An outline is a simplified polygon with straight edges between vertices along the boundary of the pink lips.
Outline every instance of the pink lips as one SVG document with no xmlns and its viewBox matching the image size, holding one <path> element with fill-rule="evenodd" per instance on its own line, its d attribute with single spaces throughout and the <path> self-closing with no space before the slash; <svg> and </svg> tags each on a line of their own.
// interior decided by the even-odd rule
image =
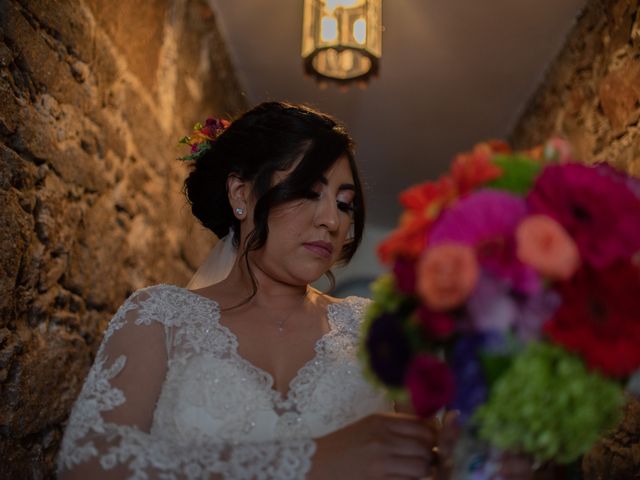
<svg viewBox="0 0 640 480">
<path fill-rule="evenodd" d="M 327 258 L 331 257 L 333 250 L 333 246 L 331 243 L 322 241 L 316 241 L 312 242 L 308 242 L 303 244 L 304 247 L 314 253 L 322 257 Z"/>
</svg>

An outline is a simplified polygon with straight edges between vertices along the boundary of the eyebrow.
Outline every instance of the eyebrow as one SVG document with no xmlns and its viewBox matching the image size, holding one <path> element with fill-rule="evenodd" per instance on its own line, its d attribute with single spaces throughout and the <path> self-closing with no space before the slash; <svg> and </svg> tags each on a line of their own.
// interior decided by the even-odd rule
<svg viewBox="0 0 640 480">
<path fill-rule="evenodd" d="M 355 185 L 354 185 L 350 183 L 343 183 L 345 184 L 341 184 L 338 188 L 339 191 L 348 190 L 356 192 L 355 191 Z M 324 185 L 328 185 L 328 181 L 326 177 L 322 176 L 321 176 L 319 181 Z"/>
</svg>

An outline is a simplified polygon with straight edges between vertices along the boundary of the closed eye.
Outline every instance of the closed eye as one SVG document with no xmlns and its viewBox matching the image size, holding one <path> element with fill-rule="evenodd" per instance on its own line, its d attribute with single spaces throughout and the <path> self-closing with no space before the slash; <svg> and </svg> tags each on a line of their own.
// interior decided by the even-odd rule
<svg viewBox="0 0 640 480">
<path fill-rule="evenodd" d="M 337 206 L 340 211 L 350 214 L 354 212 L 354 207 L 353 203 L 349 202 L 337 201 Z"/>
</svg>

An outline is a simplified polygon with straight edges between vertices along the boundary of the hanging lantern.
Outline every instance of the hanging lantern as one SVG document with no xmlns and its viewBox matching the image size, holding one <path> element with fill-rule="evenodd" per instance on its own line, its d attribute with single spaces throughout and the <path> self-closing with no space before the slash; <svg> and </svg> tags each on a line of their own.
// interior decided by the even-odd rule
<svg viewBox="0 0 640 480">
<path fill-rule="evenodd" d="M 344 83 L 356 80 L 366 80 L 377 73 L 381 56 L 382 36 L 381 5 L 382 0 L 304 0 L 302 55 L 307 73 L 313 74 L 320 79 L 329 79 Z"/>
</svg>

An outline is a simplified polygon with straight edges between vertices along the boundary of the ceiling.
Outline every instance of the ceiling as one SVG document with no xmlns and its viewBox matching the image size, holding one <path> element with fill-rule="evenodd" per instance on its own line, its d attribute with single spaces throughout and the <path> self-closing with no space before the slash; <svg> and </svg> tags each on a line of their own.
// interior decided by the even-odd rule
<svg viewBox="0 0 640 480">
<path fill-rule="evenodd" d="M 383 0 L 383 53 L 379 75 L 364 90 L 352 86 L 346 93 L 333 85 L 321 90 L 314 80 L 304 75 L 300 53 L 303 0 L 209 0 L 218 16 L 218 23 L 227 41 L 232 61 L 250 105 L 265 100 L 283 100 L 308 103 L 339 118 L 346 124 L 356 141 L 358 159 L 367 189 L 368 219 L 370 225 L 380 229 L 393 228 L 400 210 L 397 200 L 398 193 L 412 184 L 437 177 L 445 171 L 453 155 L 484 139 L 506 137 L 542 78 L 546 67 L 559 51 L 586 0 Z"/>
</svg>

